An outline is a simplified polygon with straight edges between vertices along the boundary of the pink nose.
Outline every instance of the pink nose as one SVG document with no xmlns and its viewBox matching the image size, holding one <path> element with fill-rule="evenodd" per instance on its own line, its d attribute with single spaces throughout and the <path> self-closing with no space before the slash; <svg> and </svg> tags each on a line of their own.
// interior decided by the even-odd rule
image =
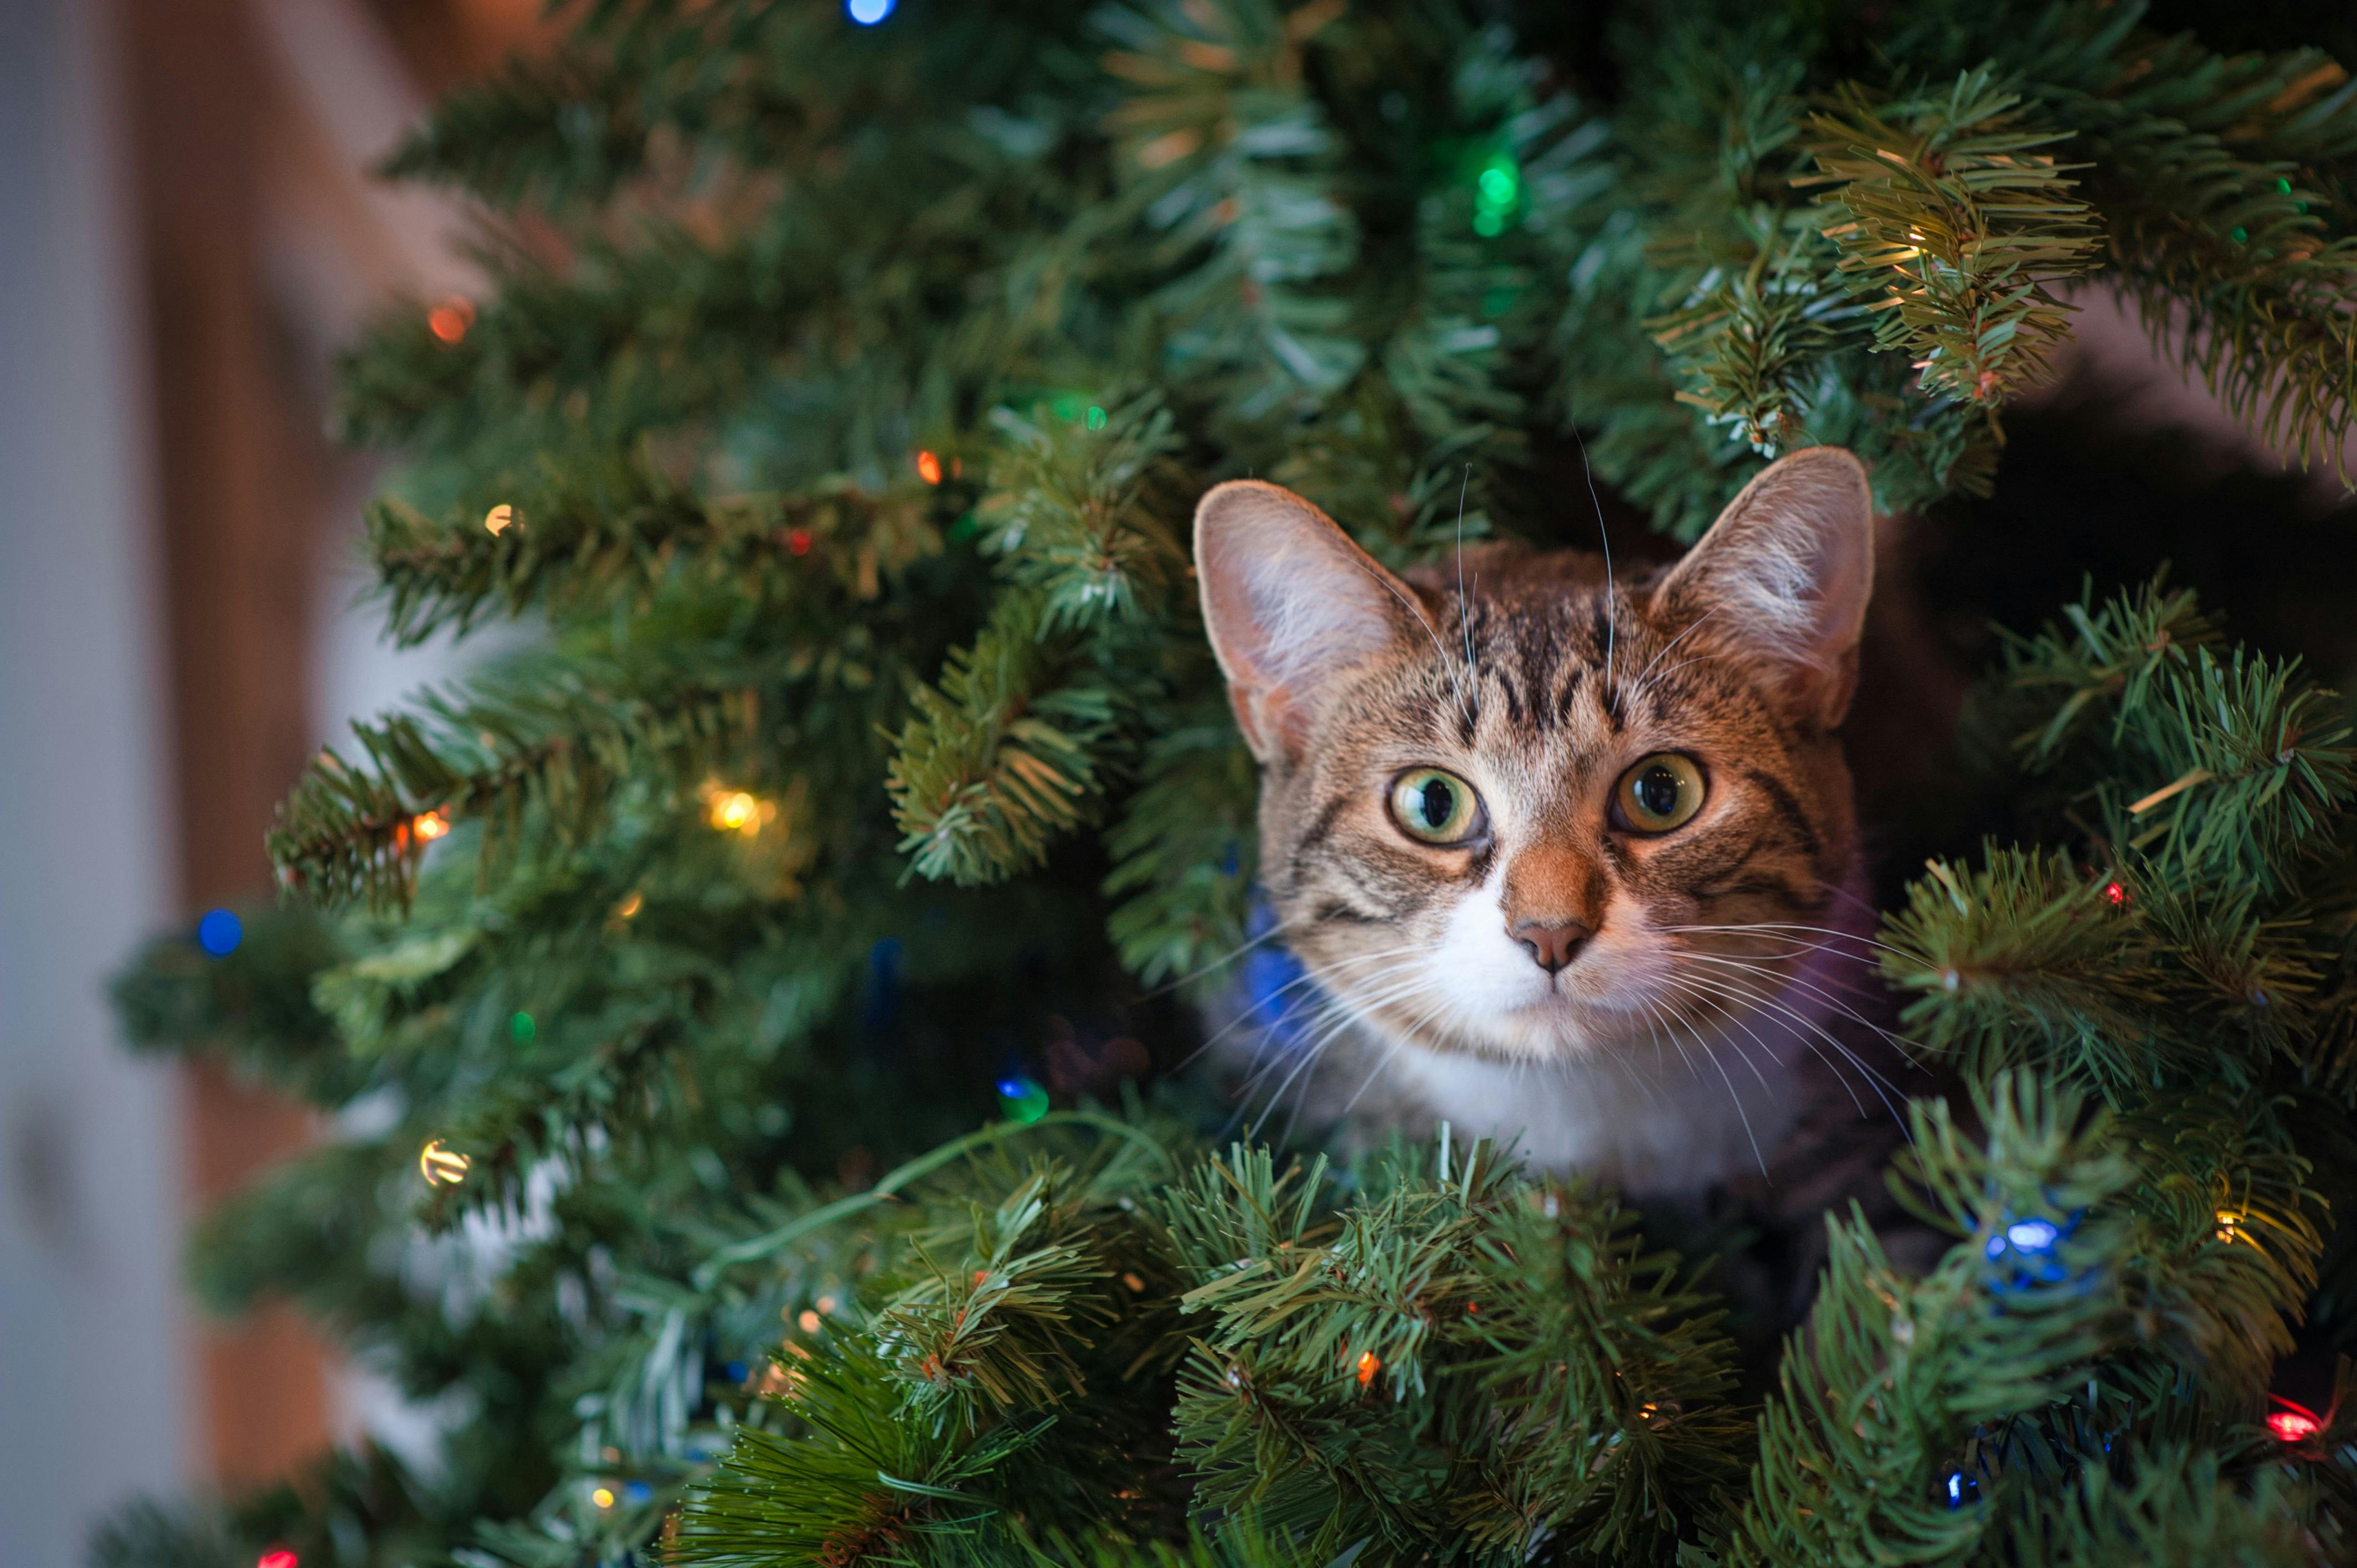
<svg viewBox="0 0 2357 1568">
<path fill-rule="evenodd" d="M 1530 950 L 1534 961 L 1551 976 L 1567 966 L 1593 934 L 1591 929 L 1577 922 L 1556 925 L 1545 924 L 1536 920 L 1524 920 L 1512 927 L 1511 938 Z"/>
</svg>

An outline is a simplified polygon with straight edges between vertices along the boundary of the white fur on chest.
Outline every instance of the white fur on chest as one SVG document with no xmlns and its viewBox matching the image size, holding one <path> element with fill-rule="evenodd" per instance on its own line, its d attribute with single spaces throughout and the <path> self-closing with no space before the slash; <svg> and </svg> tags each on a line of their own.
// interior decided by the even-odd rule
<svg viewBox="0 0 2357 1568">
<path fill-rule="evenodd" d="M 1789 1055 L 1771 1056 L 1762 1044 L 1745 1039 L 1741 1054 L 1725 1041 L 1688 1042 L 1684 1059 L 1521 1063 L 1501 1063 L 1405 1046 L 1391 1055 L 1387 1068 L 1397 1093 L 1420 1104 L 1431 1120 L 1448 1122 L 1458 1137 L 1490 1136 L 1512 1144 L 1532 1163 L 1550 1169 L 1591 1172 L 1638 1193 L 1689 1194 L 1741 1171 L 1760 1169 L 1800 1116 L 1800 1095 Z M 1785 1038 L 1778 1047 L 1806 1047 Z"/>
</svg>

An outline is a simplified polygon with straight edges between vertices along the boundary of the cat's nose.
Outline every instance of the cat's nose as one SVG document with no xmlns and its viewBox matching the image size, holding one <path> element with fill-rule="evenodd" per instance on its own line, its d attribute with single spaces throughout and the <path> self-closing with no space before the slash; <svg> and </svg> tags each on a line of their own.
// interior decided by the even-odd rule
<svg viewBox="0 0 2357 1568">
<path fill-rule="evenodd" d="M 1525 948 L 1543 970 L 1552 975 L 1567 966 L 1593 934 L 1592 929 L 1580 923 L 1549 924 L 1535 920 L 1523 920 L 1512 927 L 1510 933 L 1513 940 Z"/>
</svg>

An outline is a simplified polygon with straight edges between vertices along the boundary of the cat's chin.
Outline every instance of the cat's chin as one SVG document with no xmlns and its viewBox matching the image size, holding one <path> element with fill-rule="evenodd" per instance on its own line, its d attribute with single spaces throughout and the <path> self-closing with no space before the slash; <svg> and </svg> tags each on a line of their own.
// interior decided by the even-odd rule
<svg viewBox="0 0 2357 1568">
<path fill-rule="evenodd" d="M 1550 991 L 1516 1006 L 1497 1009 L 1465 1023 L 1444 1036 L 1428 1032 L 1397 1034 L 1401 1042 L 1440 1056 L 1460 1055 L 1502 1064 L 1557 1063 L 1602 1058 L 1648 1046 L 1647 1014 Z"/>
</svg>

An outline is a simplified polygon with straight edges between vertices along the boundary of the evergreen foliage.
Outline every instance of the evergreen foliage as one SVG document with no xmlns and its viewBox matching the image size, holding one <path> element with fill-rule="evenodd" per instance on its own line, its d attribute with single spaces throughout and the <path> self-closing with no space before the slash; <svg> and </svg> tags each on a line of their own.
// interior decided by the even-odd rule
<svg viewBox="0 0 2357 1568">
<path fill-rule="evenodd" d="M 1616 1195 L 1448 1136 L 1336 1168 L 1309 1151 L 1218 1139 L 1200 1083 L 1126 1084 L 1201 1042 L 1176 993 L 1208 994 L 1246 941 L 1254 784 L 1197 622 L 1184 528 L 1206 483 L 1251 472 L 1300 488 L 1394 564 L 1493 531 L 1589 543 L 1587 476 L 1685 540 L 1770 456 L 1819 441 L 1857 448 L 1894 512 L 1988 489 L 2014 395 L 2051 377 L 2074 278 L 2114 278 L 2184 362 L 2274 443 L 2310 459 L 2338 449 L 2357 389 L 2357 85 L 2315 50 L 2221 56 L 2120 5 L 1617 5 L 1590 17 L 1428 3 L 920 4 L 862 29 L 828 5 L 600 1 L 577 7 L 565 45 L 449 99 L 391 166 L 481 202 L 491 289 L 456 343 L 395 309 L 344 360 L 343 433 L 409 454 L 368 532 L 397 639 L 536 622 L 534 648 L 378 722 L 305 774 L 270 841 L 291 896 L 221 961 L 160 940 L 117 988 L 132 1032 L 153 1047 L 216 1050 L 332 1114 L 338 1133 L 208 1219 L 194 1272 L 214 1305 L 285 1294 L 441 1420 L 440 1451 L 412 1463 L 370 1449 L 226 1508 L 128 1511 L 93 1544 L 108 1566 L 241 1561 L 285 1541 L 307 1566 L 1068 1563 L 1304 1568 L 1355 1563 L 2315 1563 L 2357 1554 L 2357 1397 L 2291 1439 L 2265 1426 L 2271 1376 L 2309 1310 L 2352 1327 L 2344 1219 L 2357 1194 L 2357 864 L 2347 706 L 2297 663 L 2235 643 L 2184 589 L 2094 592 L 2005 647 L 1965 725 L 1975 767 L 1876 949 L 1912 1047 L 1966 1088 L 1914 1103 L 1895 1187 L 1952 1242 L 1927 1273 L 1894 1264 L 1861 1214 L 1833 1214 L 1814 1309 L 1773 1370 L 1751 1366 L 1703 1266 L 1653 1244 Z M 469 1160 L 455 1186 L 420 1175 L 429 1141 Z"/>
</svg>

